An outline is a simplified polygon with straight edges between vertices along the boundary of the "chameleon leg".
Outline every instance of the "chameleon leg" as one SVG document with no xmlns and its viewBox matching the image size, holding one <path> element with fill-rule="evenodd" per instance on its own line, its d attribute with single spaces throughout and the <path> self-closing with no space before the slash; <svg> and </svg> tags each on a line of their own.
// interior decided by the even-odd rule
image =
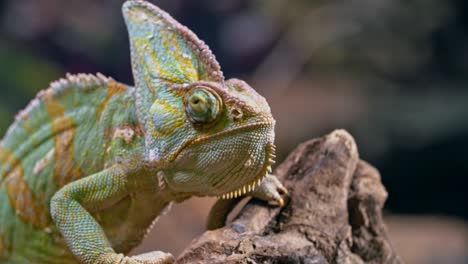
<svg viewBox="0 0 468 264">
<path fill-rule="evenodd" d="M 256 198 L 266 201 L 270 204 L 280 206 L 280 207 L 284 206 L 284 201 L 282 196 L 288 194 L 287 190 L 277 178 L 276 176 L 269 174 L 262 180 L 260 185 L 254 191 L 248 194 Z"/>
<path fill-rule="evenodd" d="M 132 193 L 133 201 L 129 211 L 126 214 L 126 220 L 124 224 L 119 227 L 119 234 L 126 236 L 126 248 L 121 251 L 126 252 L 138 245 L 145 236 L 148 231 L 148 227 L 152 225 L 155 221 L 155 220 L 168 205 L 168 203 L 161 200 L 161 196 L 160 193 L 156 192 L 152 186 L 158 186 L 154 182 L 146 184 L 142 189 L 137 187 L 138 191 Z M 154 251 L 134 256 L 131 258 L 146 264 L 157 264 L 174 263 L 174 258 L 172 254 L 160 251 Z"/>
<path fill-rule="evenodd" d="M 118 166 L 114 166 L 101 172 L 71 183 L 65 186 L 54 195 L 51 201 L 51 215 L 57 226 L 66 240 L 68 246 L 77 259 L 85 264 L 114 264 L 171 263 L 164 257 L 158 262 L 154 261 L 152 262 L 126 257 L 122 254 L 117 254 L 112 248 L 103 230 L 89 212 L 109 206 L 126 196 L 129 192 L 128 173 L 122 168 Z"/>
<path fill-rule="evenodd" d="M 282 196 L 289 194 L 287 190 L 275 176 L 268 174 L 263 180 L 260 186 L 257 187 L 254 191 L 247 194 L 253 197 L 266 201 L 270 204 L 279 206 L 283 207 L 284 203 Z M 208 218 L 207 224 L 206 226 L 208 230 L 212 230 L 223 227 L 230 212 L 245 196 L 242 196 L 237 198 L 231 199 L 218 199 L 211 209 Z"/>
<path fill-rule="evenodd" d="M 227 217 L 232 210 L 245 196 L 242 196 L 237 198 L 231 199 L 218 199 L 215 204 L 211 207 L 207 221 L 206 226 L 207 230 L 212 230 L 223 227 L 225 225 Z"/>
</svg>

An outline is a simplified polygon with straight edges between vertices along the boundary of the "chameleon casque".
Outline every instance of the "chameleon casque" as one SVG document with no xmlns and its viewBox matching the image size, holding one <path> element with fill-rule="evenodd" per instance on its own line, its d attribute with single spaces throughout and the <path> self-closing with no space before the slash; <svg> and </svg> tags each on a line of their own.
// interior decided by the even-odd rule
<svg viewBox="0 0 468 264">
<path fill-rule="evenodd" d="M 232 198 L 248 195 L 279 205 L 283 204 L 282 196 L 287 191 L 269 171 L 274 158 L 274 121 L 267 101 L 246 83 L 236 79 L 225 80 L 218 63 L 207 46 L 188 29 L 177 22 L 165 12 L 145 1 L 126 1 L 122 8 L 129 34 L 133 74 L 135 86 L 128 86 L 101 75 L 77 74 L 54 82 L 19 113 L 0 144 L 0 263 L 96 263 L 103 264 L 172 263 L 174 259 L 170 254 L 158 251 L 131 257 L 124 255 L 141 242 L 148 229 L 165 208 L 173 202 L 180 202 L 192 196 L 220 196 L 211 217 L 219 217 L 218 209 L 230 203 Z"/>
</svg>

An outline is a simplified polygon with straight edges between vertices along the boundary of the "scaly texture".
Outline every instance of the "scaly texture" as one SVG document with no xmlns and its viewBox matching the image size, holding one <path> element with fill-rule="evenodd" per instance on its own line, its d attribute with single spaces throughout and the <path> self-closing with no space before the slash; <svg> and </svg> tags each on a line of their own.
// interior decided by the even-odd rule
<svg viewBox="0 0 468 264">
<path fill-rule="evenodd" d="M 274 120 L 266 100 L 242 80 L 225 80 L 218 63 L 208 47 L 189 30 L 178 23 L 166 13 L 145 1 L 127 1 L 122 8 L 129 34 L 135 87 L 124 85 L 102 75 L 68 75 L 40 93 L 17 117 L 0 144 L 0 263 L 110 263 L 172 263 L 173 256 L 158 251 L 134 257 L 124 255 L 139 243 L 157 218 L 170 203 L 182 201 L 192 196 L 218 196 L 226 199 L 250 195 L 281 205 L 285 189 L 274 176 L 268 175 L 274 159 Z M 222 225 L 228 208 L 233 202 L 220 200 L 212 213 L 211 229 Z"/>
</svg>

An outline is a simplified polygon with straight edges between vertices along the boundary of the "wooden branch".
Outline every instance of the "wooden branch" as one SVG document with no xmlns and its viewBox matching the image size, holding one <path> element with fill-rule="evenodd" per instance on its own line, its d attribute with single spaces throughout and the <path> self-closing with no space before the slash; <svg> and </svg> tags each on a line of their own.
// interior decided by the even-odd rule
<svg viewBox="0 0 468 264">
<path fill-rule="evenodd" d="M 285 207 L 279 208 L 269 206 L 263 202 L 253 199 L 244 207 L 234 221 L 221 229 L 206 232 L 192 242 L 178 258 L 177 263 L 357 263 L 401 263 L 401 260 L 390 243 L 382 217 L 382 208 L 387 196 L 386 190 L 381 183 L 379 172 L 364 161 L 360 161 L 354 139 L 346 131 L 338 130 L 324 137 L 305 142 L 296 148 L 275 172 L 291 193 Z"/>
</svg>

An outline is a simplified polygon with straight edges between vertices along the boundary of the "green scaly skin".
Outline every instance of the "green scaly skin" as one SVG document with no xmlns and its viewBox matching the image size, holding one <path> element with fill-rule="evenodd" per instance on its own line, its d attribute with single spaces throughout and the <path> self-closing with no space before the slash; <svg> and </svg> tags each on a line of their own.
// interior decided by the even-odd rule
<svg viewBox="0 0 468 264">
<path fill-rule="evenodd" d="M 158 251 L 128 258 L 124 255 L 141 242 L 151 224 L 170 203 L 182 201 L 192 196 L 217 196 L 228 199 L 249 195 L 280 205 L 284 203 L 281 197 L 286 191 L 276 178 L 268 173 L 274 157 L 274 120 L 266 100 L 244 82 L 236 79 L 225 80 L 218 64 L 208 47 L 189 30 L 178 23 L 166 13 L 145 1 L 127 1 L 122 8 L 129 33 L 135 87 L 124 85 L 101 75 L 71 75 L 52 83 L 49 89 L 43 91 L 19 114 L 0 144 L 0 263 L 66 263 L 130 264 L 145 263 L 172 263 L 174 258 L 169 254 Z M 210 214 L 209 227 L 216 228 L 223 224 L 228 209 L 234 205 L 232 201 L 220 199 Z"/>
</svg>

